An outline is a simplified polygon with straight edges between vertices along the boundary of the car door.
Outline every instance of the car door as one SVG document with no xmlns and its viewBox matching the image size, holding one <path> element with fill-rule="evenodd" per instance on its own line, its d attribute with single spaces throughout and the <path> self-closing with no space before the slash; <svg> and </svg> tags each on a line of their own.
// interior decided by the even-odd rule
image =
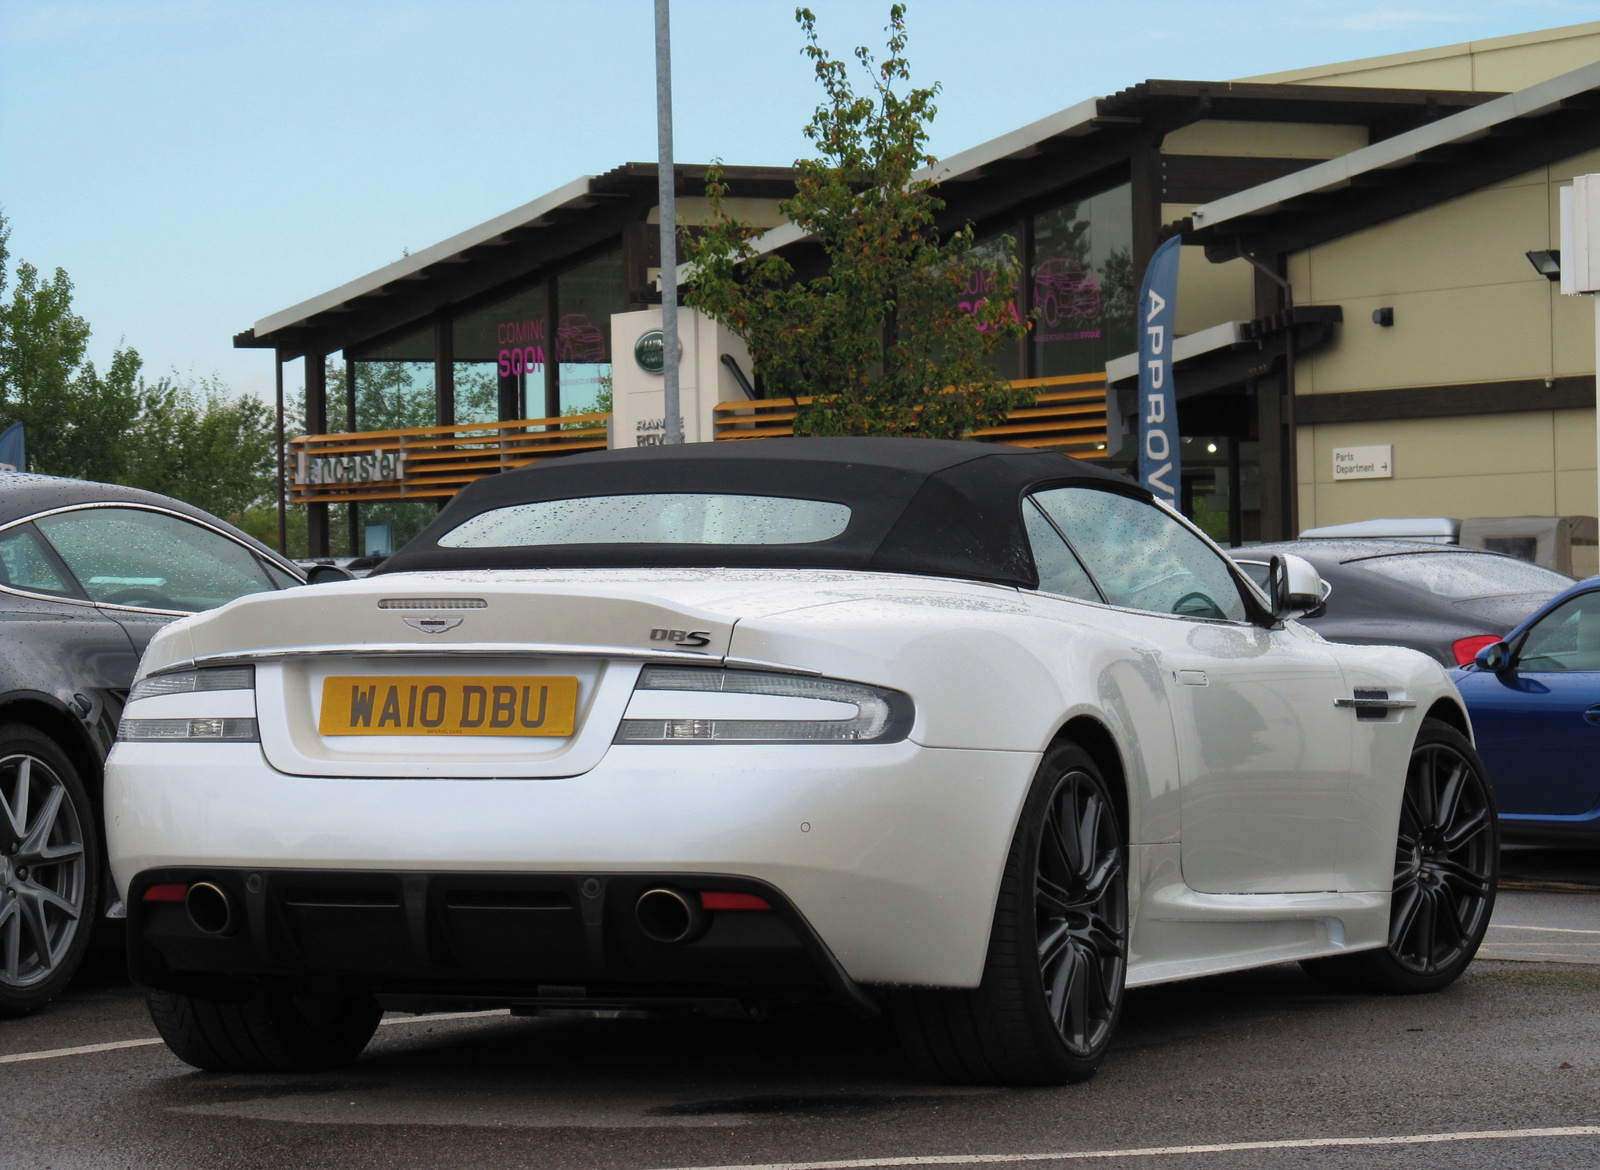
<svg viewBox="0 0 1600 1170">
<path fill-rule="evenodd" d="M 1343 675 L 1334 656 L 1319 639 L 1292 624 L 1270 629 L 1251 622 L 1242 584 L 1224 557 L 1172 513 L 1144 500 L 1101 489 L 1066 487 L 1038 493 L 1036 499 L 1075 550 L 1109 604 L 1147 614 L 1142 631 L 1161 651 L 1179 747 L 1182 865 L 1185 882 L 1197 891 L 1221 893 L 1298 892 L 1337 889 L 1340 831 L 1350 806 L 1351 721 L 1334 704 L 1344 693 Z"/>
<path fill-rule="evenodd" d="M 1511 668 L 1502 672 L 1474 671 L 1458 679 L 1469 706 L 1479 752 L 1490 772 L 1501 813 L 1510 815 L 1563 816 L 1585 813 L 1600 803 L 1600 590 L 1574 596 L 1554 607 L 1530 627 L 1516 648 Z"/>
<path fill-rule="evenodd" d="M 263 562 L 249 548 L 219 531 L 170 512 L 132 505 L 98 505 L 69 509 L 36 517 L 35 525 L 72 574 L 85 595 L 124 629 L 140 654 L 158 630 L 179 615 L 214 608 L 243 595 L 278 588 Z"/>
</svg>

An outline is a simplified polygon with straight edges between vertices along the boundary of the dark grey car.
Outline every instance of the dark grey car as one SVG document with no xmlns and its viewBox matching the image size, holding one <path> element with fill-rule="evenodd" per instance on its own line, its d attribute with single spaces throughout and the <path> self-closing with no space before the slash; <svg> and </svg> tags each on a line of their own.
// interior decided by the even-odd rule
<svg viewBox="0 0 1600 1170">
<path fill-rule="evenodd" d="M 140 657 L 152 634 L 176 617 L 224 604 L 241 595 L 302 585 L 303 577 L 293 564 L 215 516 L 164 496 L 129 488 L 24 474 L 0 473 L 0 1018 L 36 1010 L 68 982 L 111 895 L 102 854 L 101 773 Z"/>
<path fill-rule="evenodd" d="M 1305 622 L 1330 642 L 1399 645 L 1425 652 L 1449 668 L 1471 661 L 1477 650 L 1503 636 L 1544 603 L 1573 583 L 1566 575 L 1504 555 L 1456 546 L 1374 539 L 1368 540 L 1307 540 L 1231 549 L 1228 554 L 1263 588 L 1272 554 L 1293 554 L 1310 561 L 1330 588 L 1324 613 Z"/>
</svg>

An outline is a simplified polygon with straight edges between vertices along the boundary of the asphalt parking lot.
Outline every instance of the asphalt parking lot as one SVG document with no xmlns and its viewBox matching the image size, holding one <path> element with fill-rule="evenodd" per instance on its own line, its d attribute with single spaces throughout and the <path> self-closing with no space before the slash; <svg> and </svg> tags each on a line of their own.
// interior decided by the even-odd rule
<svg viewBox="0 0 1600 1170">
<path fill-rule="evenodd" d="M 886 1027 L 828 1015 L 757 1024 L 722 1021 L 514 1019 L 503 1013 L 441 1018 L 390 1017 L 359 1064 L 338 1074 L 310 1078 L 217 1076 L 189 1070 L 157 1043 L 140 999 L 105 959 L 47 1013 L 0 1024 L 0 1165 L 7 1167 L 596 1167 L 626 1170 L 695 1166 L 997 1166 L 1098 1164 L 1162 1167 L 1564 1167 L 1600 1165 L 1600 864 L 1581 853 L 1508 854 L 1506 879 L 1484 955 L 1448 993 L 1404 1000 L 1327 995 L 1291 966 L 1131 992 L 1118 1041 L 1097 1078 L 1083 1086 L 1043 1090 L 958 1089 L 919 1082 L 906 1069 Z"/>
</svg>

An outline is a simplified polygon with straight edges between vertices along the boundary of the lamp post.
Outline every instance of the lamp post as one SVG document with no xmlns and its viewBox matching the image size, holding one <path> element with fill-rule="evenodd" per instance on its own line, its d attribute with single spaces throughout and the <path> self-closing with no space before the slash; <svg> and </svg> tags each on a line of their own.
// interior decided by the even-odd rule
<svg viewBox="0 0 1600 1170">
<path fill-rule="evenodd" d="M 655 0 L 656 83 L 658 134 L 658 198 L 660 222 L 660 279 L 662 298 L 663 388 L 664 393 L 663 442 L 669 444 L 682 443 L 683 437 L 680 410 L 679 352 L 677 318 L 675 184 L 672 135 L 669 0 Z"/>
<path fill-rule="evenodd" d="M 1600 294 L 1600 232 L 1600 173 L 1574 177 L 1573 185 L 1560 189 L 1560 218 L 1561 240 L 1559 267 L 1561 293 L 1569 295 L 1588 295 L 1593 300 L 1596 314 L 1596 384 L 1597 492 L 1600 492 Z"/>
</svg>

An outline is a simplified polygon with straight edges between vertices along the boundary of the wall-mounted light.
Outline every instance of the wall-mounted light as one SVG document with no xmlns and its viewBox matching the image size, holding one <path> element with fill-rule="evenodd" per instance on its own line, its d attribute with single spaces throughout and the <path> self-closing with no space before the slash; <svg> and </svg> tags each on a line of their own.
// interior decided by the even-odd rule
<svg viewBox="0 0 1600 1170">
<path fill-rule="evenodd" d="M 1217 445 L 1214 443 L 1208 443 L 1207 448 L 1207 452 L 1213 454 L 1217 452 Z"/>
<path fill-rule="evenodd" d="M 1526 255 L 1528 260 L 1539 274 L 1545 276 L 1550 282 L 1559 282 L 1561 275 L 1561 255 L 1558 249 L 1542 251 L 1528 251 Z"/>
<path fill-rule="evenodd" d="M 1383 327 L 1392 327 L 1394 323 L 1394 309 L 1390 307 L 1384 307 L 1373 310 L 1372 317 L 1373 323 Z"/>
</svg>

